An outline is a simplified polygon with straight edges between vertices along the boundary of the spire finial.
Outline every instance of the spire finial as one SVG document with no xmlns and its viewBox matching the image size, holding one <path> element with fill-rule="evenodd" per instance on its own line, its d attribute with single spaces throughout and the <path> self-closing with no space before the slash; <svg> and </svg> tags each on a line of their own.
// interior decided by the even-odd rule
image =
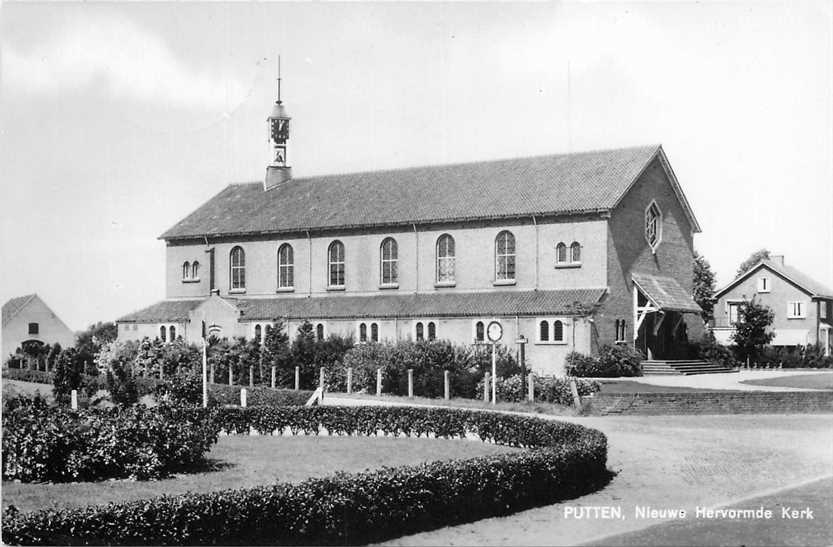
<svg viewBox="0 0 833 547">
<path fill-rule="evenodd" d="M 280 53 L 277 60 L 278 66 L 277 90 L 277 103 L 281 105 L 281 68 Z"/>
</svg>

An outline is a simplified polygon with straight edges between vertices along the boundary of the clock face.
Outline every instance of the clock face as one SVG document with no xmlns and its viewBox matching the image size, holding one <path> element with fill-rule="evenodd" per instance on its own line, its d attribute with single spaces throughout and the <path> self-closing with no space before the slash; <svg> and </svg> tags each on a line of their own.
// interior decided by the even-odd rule
<svg viewBox="0 0 833 547">
<path fill-rule="evenodd" d="M 499 341 L 502 337 L 503 331 L 501 324 L 496 321 L 492 321 L 488 326 L 487 331 L 487 335 L 490 341 L 495 342 Z"/>
</svg>

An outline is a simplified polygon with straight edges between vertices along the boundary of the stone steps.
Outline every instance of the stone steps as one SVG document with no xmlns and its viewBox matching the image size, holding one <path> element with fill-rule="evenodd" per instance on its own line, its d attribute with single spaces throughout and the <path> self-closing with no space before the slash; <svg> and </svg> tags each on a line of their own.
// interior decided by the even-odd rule
<svg viewBox="0 0 833 547">
<path fill-rule="evenodd" d="M 643 375 L 684 375 L 707 374 L 733 372 L 733 370 L 707 361 L 699 360 L 647 360 L 642 362 Z"/>
</svg>

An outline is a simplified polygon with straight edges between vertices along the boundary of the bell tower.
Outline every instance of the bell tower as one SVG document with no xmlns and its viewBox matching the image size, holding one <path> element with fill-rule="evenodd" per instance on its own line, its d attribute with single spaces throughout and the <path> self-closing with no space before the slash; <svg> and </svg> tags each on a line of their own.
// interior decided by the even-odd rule
<svg viewBox="0 0 833 547">
<path fill-rule="evenodd" d="M 277 99 L 267 120 L 269 135 L 270 162 L 267 166 L 264 184 L 264 190 L 269 190 L 291 179 L 291 168 L 288 164 L 287 155 L 287 145 L 289 138 L 290 119 L 281 101 L 281 89 L 280 56 L 278 58 Z"/>
</svg>

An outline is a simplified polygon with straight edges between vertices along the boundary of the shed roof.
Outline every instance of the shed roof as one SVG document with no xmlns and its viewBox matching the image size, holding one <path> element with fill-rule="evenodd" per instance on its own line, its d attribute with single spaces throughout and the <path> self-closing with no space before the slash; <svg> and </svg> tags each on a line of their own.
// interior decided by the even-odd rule
<svg viewBox="0 0 833 547">
<path fill-rule="evenodd" d="M 633 273 L 632 278 L 639 288 L 662 310 L 696 313 L 701 313 L 702 309 L 693 299 L 690 293 L 683 288 L 674 278 L 640 273 Z"/>
</svg>

